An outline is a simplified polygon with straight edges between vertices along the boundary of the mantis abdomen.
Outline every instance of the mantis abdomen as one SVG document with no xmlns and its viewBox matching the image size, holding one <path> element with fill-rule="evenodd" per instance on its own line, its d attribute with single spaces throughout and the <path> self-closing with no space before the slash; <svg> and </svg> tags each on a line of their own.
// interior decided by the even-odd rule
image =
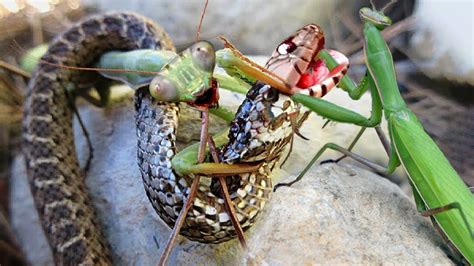
<svg viewBox="0 0 474 266">
<path fill-rule="evenodd" d="M 474 249 L 474 240 L 467 226 L 474 224 L 474 197 L 441 151 L 431 138 L 422 127 L 415 116 L 411 111 L 407 110 L 402 112 L 392 113 L 389 119 L 389 127 L 391 138 L 398 156 L 410 179 L 415 191 L 422 199 L 425 208 L 419 210 L 426 210 L 433 209 L 452 204 L 461 202 L 462 213 L 457 209 L 453 209 L 438 213 L 434 215 L 434 219 L 440 224 L 440 227 L 453 244 L 454 242 L 457 247 L 464 256 L 470 260 L 474 259 L 472 252 Z M 464 221 L 467 220 L 468 224 Z"/>
</svg>

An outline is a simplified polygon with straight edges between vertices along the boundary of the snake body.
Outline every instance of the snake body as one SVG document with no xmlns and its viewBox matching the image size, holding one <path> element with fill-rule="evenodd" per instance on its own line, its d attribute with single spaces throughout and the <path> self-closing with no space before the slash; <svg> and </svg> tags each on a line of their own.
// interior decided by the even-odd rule
<svg viewBox="0 0 474 266">
<path fill-rule="evenodd" d="M 53 252 L 56 264 L 111 264 L 109 249 L 99 227 L 76 155 L 72 127 L 72 110 L 68 102 L 67 91 L 90 87 L 99 75 L 64 69 L 43 62 L 39 64 L 30 82 L 25 104 L 23 148 L 31 188 L 43 227 Z M 250 91 L 237 113 L 229 134 L 230 139 L 221 152 L 221 160 L 232 164 L 241 161 L 263 161 L 259 171 L 228 178 L 232 202 L 237 211 L 238 219 L 244 229 L 249 229 L 271 193 L 270 173 L 293 134 L 288 115 L 297 111 L 297 107 L 287 97 L 279 107 L 276 103 L 282 96 L 268 85 L 257 83 Z M 136 118 L 138 142 L 138 161 L 146 192 L 153 206 L 161 218 L 172 227 L 187 195 L 193 176 L 180 177 L 171 169 L 170 160 L 176 152 L 175 138 L 178 122 L 179 104 L 156 102 L 146 90 L 136 90 Z M 54 39 L 42 60 L 60 65 L 88 67 L 103 53 L 110 50 L 150 49 L 174 49 L 169 38 L 162 29 L 139 15 L 127 13 L 114 13 L 92 17 L 79 23 Z M 202 242 L 216 243 L 228 240 L 236 235 L 225 209 L 217 184 L 208 177 L 203 177 L 195 200 L 181 233 L 191 239 Z"/>
<path fill-rule="evenodd" d="M 110 264 L 109 251 L 96 219 L 89 195 L 85 186 L 84 175 L 80 168 L 76 155 L 72 127 L 72 110 L 68 103 L 67 90 L 90 86 L 94 79 L 99 79 L 98 75 L 76 71 L 72 71 L 40 62 L 30 82 L 25 104 L 23 146 L 29 181 L 42 224 L 53 252 L 56 264 Z M 173 49 L 171 41 L 163 30 L 141 16 L 123 13 L 92 17 L 76 25 L 53 40 L 42 60 L 62 65 L 87 67 L 92 66 L 101 54 L 109 50 L 127 50 L 143 48 L 154 49 Z"/>
<path fill-rule="evenodd" d="M 237 217 L 243 229 L 248 229 L 254 222 L 258 213 L 262 210 L 272 191 L 271 172 L 292 136 L 292 131 L 288 113 L 296 111 L 296 107 L 289 99 L 283 104 L 286 108 L 275 106 L 279 93 L 267 85 L 258 82 L 248 93 L 237 113 L 229 134 L 230 140 L 221 152 L 221 161 L 228 162 L 254 161 L 263 163 L 258 171 L 227 178 L 232 202 L 237 212 Z M 138 160 L 146 192 L 153 206 L 162 219 L 172 228 L 188 195 L 193 176 L 180 176 L 171 169 L 171 160 L 176 153 L 175 142 L 175 135 L 178 124 L 178 106 L 156 102 L 152 97 L 145 97 L 139 92 L 137 101 L 137 112 Z M 189 212 L 186 221 L 181 230 L 181 234 L 192 240 L 207 243 L 219 243 L 235 237 L 236 233 L 226 210 L 220 188 L 212 178 L 207 176 L 202 176 L 197 195 Z M 275 114 L 275 109 L 279 110 L 284 109 L 280 114 Z"/>
</svg>

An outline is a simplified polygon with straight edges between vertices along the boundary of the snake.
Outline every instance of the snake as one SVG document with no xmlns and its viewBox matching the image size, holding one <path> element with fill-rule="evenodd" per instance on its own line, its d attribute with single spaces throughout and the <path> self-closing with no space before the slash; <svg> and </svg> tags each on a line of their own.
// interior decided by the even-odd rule
<svg viewBox="0 0 474 266">
<path fill-rule="evenodd" d="M 76 155 L 72 123 L 73 109 L 68 102 L 69 92 L 92 87 L 101 77 L 96 73 L 87 73 L 65 69 L 58 65 L 85 67 L 93 66 L 102 53 L 112 50 L 154 49 L 174 50 L 173 44 L 164 30 L 145 17 L 132 13 L 110 13 L 84 19 L 54 39 L 33 74 L 25 101 L 23 125 L 23 153 L 25 158 L 28 178 L 43 229 L 53 252 L 55 263 L 62 265 L 66 264 L 107 265 L 112 263 L 110 248 L 100 228 L 85 182 L 85 174 L 81 169 Z M 244 230 L 250 228 L 268 200 L 272 190 L 271 174 L 287 145 L 293 137 L 292 115 L 299 112 L 299 106 L 275 89 L 261 82 L 256 82 L 247 93 L 230 126 L 228 143 L 219 150 L 220 160 L 225 163 L 262 162 L 258 171 L 227 177 L 228 187 L 238 220 Z M 173 226 L 187 196 L 194 176 L 180 176 L 172 170 L 171 160 L 177 151 L 175 144 L 180 107 L 178 103 L 159 102 L 152 97 L 147 89 L 141 88 L 135 92 L 137 147 L 138 164 L 146 193 L 156 212 L 169 227 Z M 215 180 L 207 176 L 203 176 L 195 199 L 180 233 L 191 240 L 207 243 L 219 243 L 233 238 L 236 234 L 225 208 L 223 196 Z M 298 31 L 295 36 L 304 41 L 319 34 Z M 295 46 L 288 46 L 289 38 L 281 48 L 294 50 Z M 288 57 L 284 57 L 275 61 L 286 61 Z"/>
</svg>

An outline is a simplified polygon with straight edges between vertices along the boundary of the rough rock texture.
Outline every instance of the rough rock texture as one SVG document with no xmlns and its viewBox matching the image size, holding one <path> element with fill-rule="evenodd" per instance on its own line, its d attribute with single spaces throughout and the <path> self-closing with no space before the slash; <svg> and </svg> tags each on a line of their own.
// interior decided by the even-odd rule
<svg viewBox="0 0 474 266">
<path fill-rule="evenodd" d="M 426 264 L 447 264 L 451 263 L 438 245 L 444 245 L 434 232 L 429 222 L 419 215 L 411 202 L 396 185 L 368 171 L 352 166 L 338 166 L 334 164 L 326 164 L 312 169 L 302 181 L 289 188 L 284 187 L 275 193 L 260 223 L 254 227 L 249 240 L 249 248 L 254 256 L 271 265 L 289 265 L 297 261 L 301 265 L 320 263 L 331 265 L 340 264 L 411 264 L 415 265 Z M 292 180 L 292 176 L 284 180 Z"/>
<path fill-rule="evenodd" d="M 171 256 L 170 265 L 181 264 L 237 265 L 249 262 L 283 265 L 296 262 L 309 263 L 315 262 L 342 263 L 435 263 L 448 264 L 449 262 L 439 248 L 440 242 L 433 229 L 421 216 L 417 215 L 414 206 L 395 185 L 369 172 L 355 168 L 329 165 L 315 168 L 306 176 L 303 182 L 290 189 L 285 188 L 275 194 L 257 223 L 247 234 L 252 260 L 248 259 L 235 240 L 216 246 L 195 243 L 182 238 Z M 136 162 L 136 138 L 132 103 L 129 101 L 113 109 L 103 110 L 87 106 L 81 108 L 81 113 L 92 139 L 94 147 L 94 157 L 87 181 L 102 224 L 112 248 L 115 265 L 155 265 L 170 231 L 155 213 L 145 194 Z M 52 265 L 52 259 L 43 234 L 40 228 L 27 183 L 23 160 L 19 156 L 15 161 L 12 183 L 11 207 L 12 211 L 12 225 L 30 262 L 35 265 Z M 301 170 L 319 148 L 328 140 L 346 145 L 353 137 L 358 128 L 347 125 L 336 125 L 320 130 L 323 123 L 322 119 L 313 115 L 301 131 L 311 141 L 296 140 L 293 154 L 283 168 L 275 172 L 275 180 L 285 177 L 291 178 Z M 347 104 L 347 97 L 342 93 L 333 91 L 328 98 L 365 114 L 369 114 L 370 97 L 365 96 L 361 102 Z M 364 138 L 369 145 L 359 144 L 359 152 L 365 154 L 371 151 L 376 154 L 383 154 L 383 149 L 378 145 L 373 132 L 369 131 Z M 88 148 L 80 130 L 75 130 L 80 161 L 85 162 Z M 222 97 L 223 105 L 237 106 L 243 97 L 225 93 Z M 334 158 L 335 154 L 330 153 L 325 158 Z M 154 241 L 155 236 L 159 249 Z"/>
</svg>

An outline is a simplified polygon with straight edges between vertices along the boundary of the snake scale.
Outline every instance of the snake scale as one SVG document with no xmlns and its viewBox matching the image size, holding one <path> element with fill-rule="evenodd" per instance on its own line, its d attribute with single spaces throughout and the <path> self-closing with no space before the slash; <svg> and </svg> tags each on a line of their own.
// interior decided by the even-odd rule
<svg viewBox="0 0 474 266">
<path fill-rule="evenodd" d="M 111 263 L 109 249 L 95 217 L 93 208 L 76 155 L 72 124 L 72 110 L 68 102 L 68 91 L 90 87 L 100 77 L 96 74 L 64 69 L 43 62 L 39 64 L 30 82 L 25 105 L 23 141 L 23 149 L 31 188 L 43 227 L 53 252 L 56 264 L 97 264 L 102 265 Z M 289 115 L 299 112 L 298 107 L 288 98 L 267 85 L 257 82 L 248 93 L 237 113 L 229 131 L 229 141 L 221 150 L 221 160 L 228 163 L 259 161 L 264 162 L 257 172 L 227 178 L 233 204 L 237 211 L 237 217 L 244 230 L 251 226 L 271 193 L 272 185 L 270 174 L 293 135 Z M 193 176 L 179 176 L 171 169 L 170 160 L 176 152 L 175 135 L 178 124 L 179 104 L 154 101 L 146 89 L 138 89 L 135 98 L 137 135 L 138 139 L 138 162 L 146 193 L 158 214 L 169 226 L 173 226 L 189 190 Z M 104 15 L 91 17 L 80 22 L 53 40 L 42 60 L 61 65 L 87 67 L 92 65 L 102 53 L 112 50 L 151 49 L 174 49 L 168 36 L 162 29 L 143 17 L 132 13 L 112 13 Z M 199 242 L 216 243 L 228 240 L 235 236 L 235 231 L 227 214 L 219 188 L 210 177 L 202 177 L 198 193 L 180 234 Z"/>
</svg>

